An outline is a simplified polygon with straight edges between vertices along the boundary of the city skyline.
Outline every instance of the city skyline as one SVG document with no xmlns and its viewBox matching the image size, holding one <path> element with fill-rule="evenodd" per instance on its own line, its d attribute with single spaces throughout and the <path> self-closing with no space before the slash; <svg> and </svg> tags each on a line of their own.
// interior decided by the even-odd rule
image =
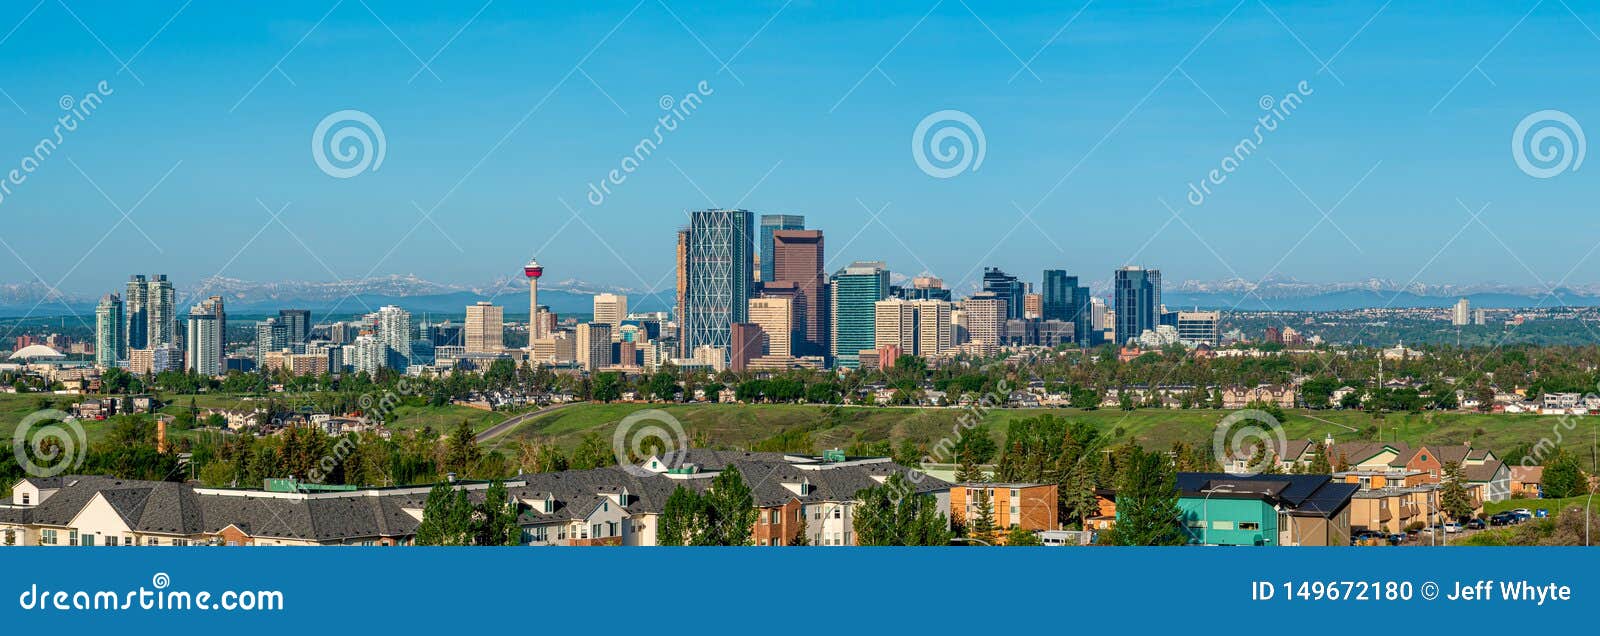
<svg viewBox="0 0 1600 636">
<path fill-rule="evenodd" d="M 1582 226 L 1591 189 L 1576 175 L 1537 180 L 1518 168 L 1506 142 L 1525 115 L 1560 108 L 1583 121 L 1587 84 L 1555 81 L 1585 59 L 1523 64 L 1551 45 L 1586 52 L 1594 11 L 1483 4 L 1470 20 L 1378 3 L 1347 7 L 1206 3 L 1154 15 L 1113 7 L 935 7 L 885 2 L 841 23 L 836 8 L 765 4 L 705 8 L 619 3 L 584 8 L 490 6 L 475 18 L 469 8 L 385 8 L 381 20 L 359 9 L 259 8 L 282 32 L 251 26 L 214 38 L 238 20 L 213 7 L 185 8 L 170 18 L 85 1 L 79 24 L 53 4 L 22 20 L 3 46 L 38 51 L 50 63 L 19 70 L 2 83 L 19 124 L 0 134 L 0 144 L 27 150 L 52 128 L 59 98 L 108 85 L 101 106 L 1 203 L 9 217 L 0 283 L 37 283 L 94 299 L 116 281 L 114 264 L 133 259 L 144 269 L 253 280 L 355 280 L 403 271 L 457 286 L 494 280 L 505 268 L 476 253 L 527 254 L 586 266 L 581 278 L 610 287 L 670 290 L 671 253 L 657 238 L 683 222 L 683 210 L 732 202 L 757 214 L 794 214 L 835 234 L 828 270 L 856 260 L 887 260 L 907 275 L 928 272 L 961 289 L 987 265 L 1025 273 L 1056 267 L 1095 273 L 1142 261 L 1160 261 L 1187 280 L 1258 279 L 1274 274 L 1324 282 L 1372 277 L 1437 283 L 1594 284 L 1582 273 L 1592 247 L 1581 232 L 1545 232 L 1551 224 Z M 370 113 L 388 138 L 382 168 L 347 179 L 330 178 L 305 151 L 305 141 L 323 116 L 348 107 Z M 940 180 L 919 169 L 905 145 L 920 119 L 940 109 L 961 110 L 981 124 L 987 147 L 981 168 Z M 1193 206 L 1190 189 L 1252 128 L 1261 95 L 1303 94 L 1304 102 L 1230 177 Z M 692 93 L 704 100 L 598 207 L 586 195 L 661 115 L 658 98 Z M 532 52 L 514 35 L 522 27 L 565 18 L 575 25 Z M 644 75 L 627 63 L 643 49 L 682 62 Z M 196 87 L 179 119 L 165 104 L 177 86 Z M 408 48 L 436 58 L 422 69 L 401 69 Z M 493 88 L 500 110 L 463 101 Z M 237 82 L 203 81 L 223 67 L 242 70 Z M 125 70 L 95 45 L 95 36 L 124 60 L 141 51 Z M 62 231 L 54 218 L 84 218 L 86 231 Z M 789 53 L 802 46 L 816 55 L 798 62 Z M 330 65 L 375 71 L 350 77 Z M 1548 100 L 1539 86 L 1569 86 Z M 1119 73 L 1099 71 L 1114 52 Z M 1306 54 L 1257 56 L 1265 48 Z M 485 223 L 504 231 L 470 232 Z"/>
</svg>

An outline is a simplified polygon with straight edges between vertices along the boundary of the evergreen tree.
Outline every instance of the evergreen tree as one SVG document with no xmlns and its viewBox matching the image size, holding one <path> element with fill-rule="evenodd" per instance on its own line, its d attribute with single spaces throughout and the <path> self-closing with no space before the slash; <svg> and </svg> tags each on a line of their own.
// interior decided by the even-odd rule
<svg viewBox="0 0 1600 636">
<path fill-rule="evenodd" d="M 1118 521 L 1111 533 L 1111 542 L 1116 545 L 1131 546 L 1181 545 L 1186 541 L 1180 525 L 1180 513 L 1177 503 L 1179 493 L 1175 481 L 1175 474 L 1161 453 L 1147 453 L 1133 446 L 1126 458 L 1126 468 L 1120 471 L 1117 491 Z"/>
<path fill-rule="evenodd" d="M 477 445 L 474 433 L 466 420 L 462 420 L 458 424 L 454 432 L 447 441 L 443 466 L 446 472 L 452 472 L 464 478 L 473 474 L 483 454 Z"/>
<path fill-rule="evenodd" d="M 1092 470 L 1087 466 L 1077 464 L 1069 473 L 1066 482 L 1059 487 L 1061 505 L 1062 519 L 1069 522 L 1076 522 L 1080 529 L 1086 528 L 1088 519 L 1099 514 L 1099 507 Z"/>
<path fill-rule="evenodd" d="M 1443 483 L 1440 492 L 1440 507 L 1451 518 L 1459 520 L 1472 516 L 1475 507 L 1462 481 L 1460 465 L 1452 462 L 1444 464 L 1443 473 Z"/>
<path fill-rule="evenodd" d="M 518 512 L 517 503 L 511 499 L 503 482 L 495 480 L 486 492 L 484 500 L 474 515 L 473 532 L 475 545 L 486 546 L 514 546 L 521 544 L 521 528 L 518 522 Z"/>
<path fill-rule="evenodd" d="M 969 536 L 986 542 L 993 543 L 996 529 L 993 506 L 987 490 L 979 487 L 976 491 L 976 507 L 973 518 L 969 525 Z"/>
</svg>

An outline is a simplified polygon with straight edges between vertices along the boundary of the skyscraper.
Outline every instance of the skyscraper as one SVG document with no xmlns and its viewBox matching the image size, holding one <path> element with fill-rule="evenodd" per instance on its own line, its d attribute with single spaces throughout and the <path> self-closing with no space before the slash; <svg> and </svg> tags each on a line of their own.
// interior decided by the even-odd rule
<svg viewBox="0 0 1600 636">
<path fill-rule="evenodd" d="M 312 324 L 309 310 L 289 309 L 279 310 L 278 322 L 284 325 L 287 343 L 291 346 L 298 344 L 302 345 L 308 340 Z"/>
<path fill-rule="evenodd" d="M 465 350 L 469 353 L 497 353 L 504 350 L 503 308 L 486 301 L 481 301 L 467 307 L 464 329 L 465 335 Z"/>
<path fill-rule="evenodd" d="M 1008 275 L 998 268 L 985 268 L 982 283 L 983 291 L 992 293 L 1004 303 L 1006 311 L 1005 319 L 1020 319 L 1024 317 L 1024 297 L 1027 288 L 1014 276 Z"/>
<path fill-rule="evenodd" d="M 173 286 L 165 274 L 158 274 L 148 283 L 148 292 L 146 300 L 148 344 L 152 348 L 161 345 L 175 345 L 175 335 L 176 317 L 174 313 L 175 294 Z"/>
<path fill-rule="evenodd" d="M 628 296 L 609 293 L 603 293 L 594 296 L 592 301 L 594 322 L 606 324 L 611 327 L 611 333 L 614 338 L 619 336 L 622 322 L 627 317 Z"/>
<path fill-rule="evenodd" d="M 775 261 L 775 242 L 774 235 L 775 231 L 792 230 L 804 230 L 805 218 L 800 215 L 769 214 L 760 216 L 760 280 L 764 282 L 778 280 L 774 265 Z"/>
<path fill-rule="evenodd" d="M 772 243 L 770 279 L 765 273 L 762 280 L 793 284 L 794 313 L 800 340 L 793 348 L 797 355 L 824 355 L 829 338 L 829 304 L 827 297 L 828 286 L 823 268 L 825 263 L 823 233 L 819 230 L 779 230 L 772 233 L 770 239 Z"/>
<path fill-rule="evenodd" d="M 1073 324 L 1073 340 L 1081 347 L 1093 346 L 1096 340 L 1093 336 L 1094 324 L 1091 303 L 1090 291 L 1088 287 L 1079 287 L 1077 276 L 1068 276 L 1065 270 L 1045 270 L 1043 274 L 1042 291 L 1042 319 L 1047 320 L 1057 320 Z"/>
<path fill-rule="evenodd" d="M 876 303 L 887 298 L 889 285 L 889 271 L 884 263 L 857 261 L 835 273 L 830 284 L 831 312 L 831 344 L 830 351 L 836 366 L 854 369 L 859 366 L 860 351 L 876 348 Z"/>
<path fill-rule="evenodd" d="M 1471 323 L 1471 316 L 1470 303 L 1467 298 L 1462 297 L 1454 305 L 1452 311 L 1452 325 L 1457 326 L 1463 326 Z"/>
<path fill-rule="evenodd" d="M 767 336 L 767 355 L 786 357 L 793 355 L 792 342 L 796 326 L 792 299 L 779 297 L 751 299 L 748 304 L 749 322 L 758 325 Z"/>
<path fill-rule="evenodd" d="M 1127 266 L 1114 271 L 1114 289 L 1113 310 L 1115 317 L 1114 337 L 1118 346 L 1124 345 L 1130 340 L 1136 339 L 1146 330 L 1153 330 L 1159 323 L 1162 284 L 1159 270 L 1142 268 L 1137 266 Z"/>
<path fill-rule="evenodd" d="M 878 301 L 875 305 L 875 347 L 897 346 L 905 355 L 917 355 L 917 343 L 919 328 L 917 312 L 912 302 L 901 299 L 889 299 Z"/>
<path fill-rule="evenodd" d="M 203 376 L 217 376 L 225 373 L 222 326 L 223 317 L 222 301 L 221 297 L 213 297 L 205 302 L 194 306 L 187 316 L 185 370 Z"/>
<path fill-rule="evenodd" d="M 612 357 L 612 347 L 611 328 L 609 324 L 592 322 L 588 323 L 580 323 L 577 328 L 576 352 L 578 365 L 585 370 L 593 372 L 613 364 Z"/>
<path fill-rule="evenodd" d="M 149 318 L 148 313 L 149 285 L 145 275 L 131 275 L 126 287 L 124 316 L 125 321 L 123 344 L 125 350 L 146 348 L 149 342 Z"/>
<path fill-rule="evenodd" d="M 758 325 L 750 323 L 734 323 L 732 327 L 732 335 L 733 341 L 730 353 L 730 368 L 735 372 L 744 372 L 747 368 L 750 361 L 764 355 L 767 348 L 768 339 L 762 328 Z"/>
<path fill-rule="evenodd" d="M 961 302 L 966 319 L 966 326 L 970 342 L 996 346 L 1000 345 L 1004 337 L 1004 329 L 1006 306 L 1006 301 L 991 292 L 981 292 Z"/>
<path fill-rule="evenodd" d="M 949 302 L 931 299 L 911 301 L 915 308 L 918 325 L 917 344 L 913 354 L 926 357 L 940 354 L 953 346 L 952 306 Z"/>
<path fill-rule="evenodd" d="M 376 317 L 376 338 L 386 348 L 385 363 L 389 368 L 403 370 L 410 364 L 412 333 L 412 318 L 410 313 L 397 306 L 388 305 L 380 308 Z"/>
<path fill-rule="evenodd" d="M 118 360 L 126 358 L 126 343 L 123 339 L 124 335 L 124 306 L 121 297 L 114 293 L 103 296 L 96 308 L 96 364 L 105 368 L 115 367 Z"/>
<path fill-rule="evenodd" d="M 275 318 L 268 318 L 256 324 L 256 360 L 258 366 L 263 366 L 269 353 L 281 352 L 287 345 L 287 329 Z"/>
<path fill-rule="evenodd" d="M 684 351 L 693 351 L 702 346 L 710 346 L 726 351 L 730 348 L 732 323 L 746 322 L 747 304 L 751 294 L 754 260 L 752 245 L 754 231 L 753 214 L 746 210 L 699 210 L 691 213 L 691 224 L 687 231 L 687 251 L 681 265 L 686 271 L 687 290 L 681 315 Z"/>
</svg>

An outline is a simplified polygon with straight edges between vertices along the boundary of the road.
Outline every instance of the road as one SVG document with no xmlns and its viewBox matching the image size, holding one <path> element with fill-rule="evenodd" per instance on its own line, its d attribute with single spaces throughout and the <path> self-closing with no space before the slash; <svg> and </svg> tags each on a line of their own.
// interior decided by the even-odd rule
<svg viewBox="0 0 1600 636">
<path fill-rule="evenodd" d="M 479 433 L 475 437 L 476 442 L 481 444 L 500 436 L 530 420 L 568 407 L 582 402 L 573 402 L 564 404 L 550 406 L 530 412 L 514 416 Z"/>
</svg>

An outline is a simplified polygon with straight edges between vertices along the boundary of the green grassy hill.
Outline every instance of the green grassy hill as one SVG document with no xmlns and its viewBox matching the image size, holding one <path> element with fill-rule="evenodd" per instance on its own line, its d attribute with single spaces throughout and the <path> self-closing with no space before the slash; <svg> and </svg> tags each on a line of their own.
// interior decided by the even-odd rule
<svg viewBox="0 0 1600 636">
<path fill-rule="evenodd" d="M 690 437 L 702 436 L 714 444 L 743 448 L 785 432 L 806 431 L 814 450 L 846 446 L 854 441 L 907 440 L 928 445 L 952 434 L 965 410 L 939 409 L 720 404 L 674 405 L 627 404 L 580 404 L 530 421 L 495 441 L 496 445 L 508 445 L 520 439 L 544 439 L 568 449 L 590 431 L 609 437 L 620 420 L 638 409 L 662 408 L 682 423 Z M 1284 427 L 1286 437 L 1321 439 L 1329 433 L 1339 442 L 1358 438 L 1358 431 L 1375 425 L 1381 438 L 1416 444 L 1450 444 L 1468 442 L 1504 453 L 1554 436 L 1552 431 L 1561 427 L 1568 441 L 1588 442 L 1600 418 L 1577 419 L 1577 429 L 1566 430 L 1558 417 L 1527 415 L 1435 413 L 1392 413 L 1377 415 L 1353 411 L 1290 411 Z M 1130 438 L 1146 446 L 1164 448 L 1179 440 L 1197 446 L 1210 445 L 1216 426 L 1230 412 L 1205 410 L 1159 410 L 995 409 L 980 417 L 981 427 L 1001 442 L 1009 420 L 1047 413 L 1092 424 L 1106 434 L 1119 439 Z"/>
</svg>

